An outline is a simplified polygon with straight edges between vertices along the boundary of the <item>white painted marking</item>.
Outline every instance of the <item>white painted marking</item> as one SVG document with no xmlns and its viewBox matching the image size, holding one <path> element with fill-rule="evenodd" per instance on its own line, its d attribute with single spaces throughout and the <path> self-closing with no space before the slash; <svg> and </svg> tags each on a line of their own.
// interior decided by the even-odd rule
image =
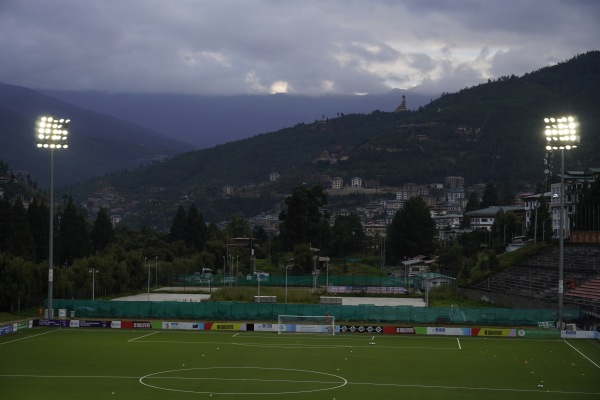
<svg viewBox="0 0 600 400">
<path fill-rule="evenodd" d="M 589 358 L 576 348 L 569 343 L 569 342 L 565 340 L 564 343 L 565 343 L 576 351 L 583 357 L 595 366 L 595 367 L 600 368 L 600 366 Z"/>
<path fill-rule="evenodd" d="M 154 332 L 138 337 L 128 340 L 128 342 L 132 342 L 142 338 L 154 335 L 160 333 L 160 331 L 155 331 L 157 332 Z"/>
</svg>

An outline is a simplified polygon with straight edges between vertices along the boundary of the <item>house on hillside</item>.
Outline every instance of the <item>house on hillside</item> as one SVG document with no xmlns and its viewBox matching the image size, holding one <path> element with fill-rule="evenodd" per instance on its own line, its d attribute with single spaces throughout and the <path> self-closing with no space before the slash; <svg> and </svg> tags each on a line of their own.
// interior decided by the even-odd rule
<svg viewBox="0 0 600 400">
<path fill-rule="evenodd" d="M 492 226 L 493 226 L 496 214 L 500 211 L 507 213 L 514 213 L 523 218 L 525 215 L 525 207 L 496 206 L 492 206 L 484 209 L 476 210 L 464 213 L 464 218 L 468 218 L 472 229 L 484 229 L 491 231 Z"/>
<path fill-rule="evenodd" d="M 530 193 L 521 195 L 520 198 L 522 200 L 525 211 L 525 220 L 526 228 L 528 229 L 534 226 L 536 222 L 536 216 L 540 204 L 541 198 L 545 199 L 546 204 L 550 204 L 552 192 L 546 192 L 544 193 L 538 193 L 534 194 Z M 540 224 L 545 222 L 546 221 L 541 221 Z"/>
<path fill-rule="evenodd" d="M 340 190 L 344 188 L 344 182 L 342 177 L 334 177 L 331 183 L 331 188 L 335 190 Z"/>
<path fill-rule="evenodd" d="M 577 205 L 582 199 L 582 195 L 584 187 L 593 183 L 600 177 L 600 168 L 589 168 L 579 171 L 565 171 L 564 178 L 564 201 L 565 211 L 564 218 L 565 238 L 571 238 L 571 230 L 574 226 L 573 220 L 577 210 Z M 559 174 L 552 177 L 550 190 L 551 196 L 549 205 L 552 218 L 552 225 L 555 237 L 559 237 L 560 217 L 560 209 L 561 179 Z M 586 227 L 588 221 L 582 221 L 583 225 L 576 228 L 581 231 L 590 230 L 593 223 L 589 224 L 590 227 Z"/>
<path fill-rule="evenodd" d="M 351 187 L 362 187 L 362 178 L 358 177 L 353 177 L 351 181 Z"/>
</svg>

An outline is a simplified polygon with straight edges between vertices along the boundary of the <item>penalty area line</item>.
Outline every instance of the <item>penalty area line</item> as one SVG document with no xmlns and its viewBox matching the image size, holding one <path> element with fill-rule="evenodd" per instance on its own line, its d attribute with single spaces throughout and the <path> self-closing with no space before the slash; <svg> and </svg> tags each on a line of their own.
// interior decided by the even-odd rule
<svg viewBox="0 0 600 400">
<path fill-rule="evenodd" d="M 31 335 L 24 337 L 12 340 L 6 342 L 0 343 L 0 345 L 3 345 L 16 342 L 19 341 L 28 339 L 44 335 L 55 332 L 60 331 L 60 329 L 55 329 L 42 333 L 34 335 Z"/>
<path fill-rule="evenodd" d="M 150 336 L 160 333 L 160 331 L 156 331 L 139 337 L 133 338 L 127 341 L 129 342 L 138 341 L 136 340 L 141 339 Z"/>
</svg>

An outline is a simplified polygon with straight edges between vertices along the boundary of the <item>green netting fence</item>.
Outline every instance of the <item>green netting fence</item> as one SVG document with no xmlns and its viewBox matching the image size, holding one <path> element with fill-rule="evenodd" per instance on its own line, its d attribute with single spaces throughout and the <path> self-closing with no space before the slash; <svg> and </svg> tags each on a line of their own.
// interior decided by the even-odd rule
<svg viewBox="0 0 600 400">
<path fill-rule="evenodd" d="M 75 318 L 164 319 L 210 321 L 276 321 L 279 315 L 331 315 L 341 322 L 436 324 L 440 323 L 523 326 L 536 325 L 541 321 L 556 321 L 556 309 L 520 309 L 441 307 L 385 306 L 359 305 L 283 304 L 278 303 L 268 304 L 224 302 L 150 302 L 71 300 L 56 299 L 53 306 L 58 309 L 66 309 L 69 316 L 73 310 Z M 579 318 L 579 310 L 567 308 L 563 310 L 563 320 L 568 321 Z"/>
</svg>

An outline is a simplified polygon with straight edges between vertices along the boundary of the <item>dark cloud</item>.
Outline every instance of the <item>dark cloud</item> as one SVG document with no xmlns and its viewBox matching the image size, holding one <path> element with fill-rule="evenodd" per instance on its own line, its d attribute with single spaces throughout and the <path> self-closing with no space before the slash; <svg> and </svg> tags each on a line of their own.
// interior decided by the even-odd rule
<svg viewBox="0 0 600 400">
<path fill-rule="evenodd" d="M 130 0 L 117 1 L 95 0 L 4 0 L 0 5 L 0 47 L 3 53 L 0 69 L 0 81 L 37 88 L 214 94 L 260 93 L 283 91 L 310 95 L 344 93 L 380 93 L 395 87 L 407 88 L 419 85 L 433 93 L 457 90 L 501 75 L 522 74 L 598 48 L 600 1 L 524 0 L 399 1 L 385 0 L 305 0 L 301 1 L 247 0 L 194 1 Z"/>
</svg>

